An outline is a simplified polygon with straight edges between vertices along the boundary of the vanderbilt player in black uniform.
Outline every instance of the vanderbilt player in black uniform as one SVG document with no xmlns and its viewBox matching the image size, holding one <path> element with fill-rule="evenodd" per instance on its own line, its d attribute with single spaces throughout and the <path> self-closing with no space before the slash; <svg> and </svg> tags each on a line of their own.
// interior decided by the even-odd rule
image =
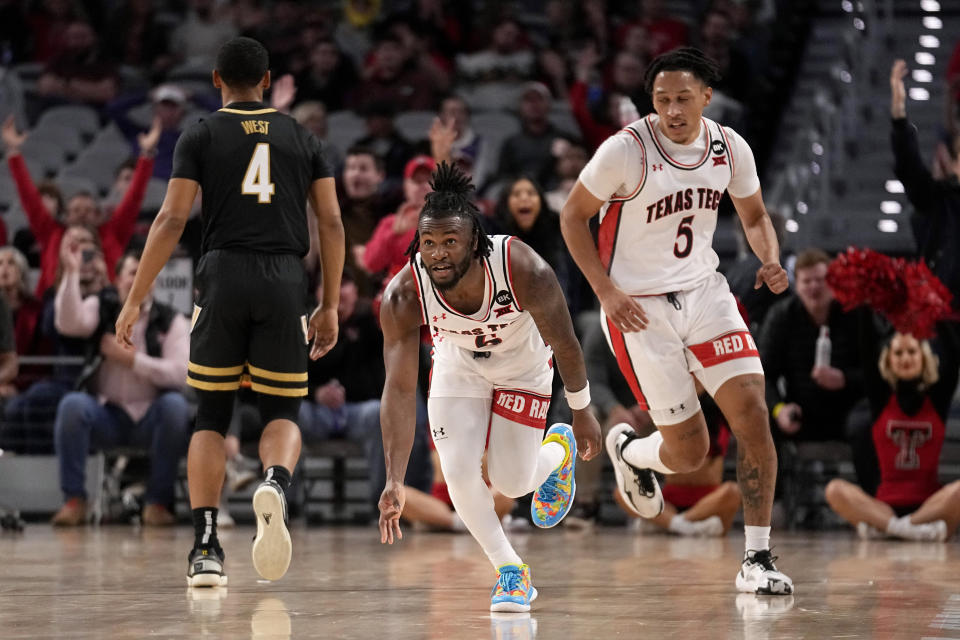
<svg viewBox="0 0 960 640">
<path fill-rule="evenodd" d="M 252 498 L 258 526 L 252 552 L 254 567 L 262 577 L 274 581 L 285 574 L 292 554 L 283 496 L 300 453 L 300 433 L 296 423 L 301 397 L 307 394 L 307 349 L 312 338 L 310 357 L 317 359 L 334 345 L 338 336 L 337 306 L 344 255 L 344 234 L 331 171 L 317 140 L 291 118 L 263 105 L 263 93 L 270 85 L 267 50 L 254 39 L 239 37 L 228 41 L 218 53 L 212 84 L 221 91 L 224 108 L 187 129 L 176 144 L 172 176 L 161 210 L 152 225 L 133 287 L 115 325 L 118 341 L 129 346 L 141 306 L 155 278 L 177 244 L 198 191 L 202 189 L 202 254 L 195 277 L 199 294 L 193 315 L 188 383 L 197 389 L 199 409 L 188 455 L 188 482 L 196 536 L 189 558 L 187 578 L 189 586 L 224 586 L 227 579 L 223 570 L 224 555 L 216 535 L 216 518 L 225 465 L 224 440 L 241 377 L 249 375 L 253 390 L 259 392 L 261 414 L 266 424 L 258 447 L 266 476 Z M 325 296 L 308 321 L 305 308 L 306 280 L 301 260 L 309 245 L 305 207 L 307 196 L 318 220 Z"/>
</svg>

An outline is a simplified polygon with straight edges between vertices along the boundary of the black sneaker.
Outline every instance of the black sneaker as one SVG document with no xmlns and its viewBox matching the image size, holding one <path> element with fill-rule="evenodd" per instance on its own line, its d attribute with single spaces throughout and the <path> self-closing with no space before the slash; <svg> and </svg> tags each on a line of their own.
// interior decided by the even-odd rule
<svg viewBox="0 0 960 640">
<path fill-rule="evenodd" d="M 253 504 L 257 525 L 257 531 L 252 548 L 252 559 L 254 567 L 258 574 L 265 579 L 273 581 L 280 579 L 286 572 L 290 564 L 292 553 L 292 545 L 287 525 L 287 509 L 283 491 L 277 483 L 271 480 L 265 480 L 258 487 L 253 496 Z"/>
<path fill-rule="evenodd" d="M 621 423 L 611 428 L 606 437 L 606 448 L 614 467 L 617 489 L 624 501 L 637 517 L 652 518 L 663 512 L 664 502 L 660 488 L 653 471 L 649 469 L 638 469 L 626 461 L 622 456 L 622 452 L 628 443 L 638 438 L 634 430 L 627 423 Z"/>
<path fill-rule="evenodd" d="M 223 566 L 225 557 L 222 549 L 215 547 L 201 547 L 192 549 L 188 557 L 187 583 L 189 587 L 223 587 L 227 585 L 227 577 L 224 572 Z"/>
</svg>

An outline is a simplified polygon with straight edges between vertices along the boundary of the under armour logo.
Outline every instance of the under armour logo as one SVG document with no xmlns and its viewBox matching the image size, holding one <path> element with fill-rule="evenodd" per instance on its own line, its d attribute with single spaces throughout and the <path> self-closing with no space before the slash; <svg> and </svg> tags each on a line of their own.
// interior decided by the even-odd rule
<svg viewBox="0 0 960 640">
<path fill-rule="evenodd" d="M 432 429 L 433 435 L 435 439 L 441 439 L 446 437 L 444 428 L 441 427 L 439 428 Z"/>
<path fill-rule="evenodd" d="M 263 516 L 266 525 L 269 525 L 272 517 L 272 513 L 264 513 Z"/>
<path fill-rule="evenodd" d="M 653 171 L 663 170 L 663 164 L 661 163 L 654 163 L 650 165 Z"/>
<path fill-rule="evenodd" d="M 724 156 L 720 156 L 716 157 L 713 158 L 713 166 L 715 167 L 721 165 L 727 165 L 726 158 L 725 154 Z"/>
<path fill-rule="evenodd" d="M 198 563 L 194 563 L 194 570 L 195 572 L 199 572 L 203 570 L 203 563 L 201 562 L 196 562 Z"/>
</svg>

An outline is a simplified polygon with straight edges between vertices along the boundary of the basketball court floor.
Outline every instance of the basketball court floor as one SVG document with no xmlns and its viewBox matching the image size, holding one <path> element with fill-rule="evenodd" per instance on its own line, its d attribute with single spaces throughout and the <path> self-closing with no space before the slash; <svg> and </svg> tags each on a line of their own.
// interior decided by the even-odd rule
<svg viewBox="0 0 960 640">
<path fill-rule="evenodd" d="M 193 531 L 186 526 L 164 531 L 117 526 L 62 531 L 35 523 L 19 534 L 5 532 L 0 538 L 0 638 L 269 638 L 498 639 L 715 638 L 753 640 L 788 638 L 960 638 L 960 547 L 956 541 L 945 544 L 858 540 L 847 531 L 813 535 L 773 533 L 779 567 L 794 578 L 797 594 L 790 597 L 760 597 L 734 592 L 734 578 L 742 551 L 742 534 L 707 541 L 631 533 L 624 529 L 602 528 L 584 532 L 554 531 L 511 534 L 532 571 L 540 595 L 530 614 L 492 614 L 487 610 L 494 574 L 470 536 L 406 531 L 406 538 L 395 547 L 380 546 L 375 528 L 294 528 L 294 559 L 286 578 L 274 584 L 258 580 L 248 559 L 253 527 L 223 530 L 221 540 L 226 550 L 229 588 L 187 590 L 183 573 Z"/>
</svg>

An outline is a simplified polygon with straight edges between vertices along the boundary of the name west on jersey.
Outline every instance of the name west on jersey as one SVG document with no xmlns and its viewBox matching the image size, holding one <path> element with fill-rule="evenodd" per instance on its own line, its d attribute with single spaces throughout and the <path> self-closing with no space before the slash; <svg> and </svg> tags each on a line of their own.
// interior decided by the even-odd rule
<svg viewBox="0 0 960 640">
<path fill-rule="evenodd" d="M 241 124 L 244 130 L 245 134 L 249 135 L 250 134 L 257 133 L 265 135 L 268 135 L 269 121 L 259 120 L 242 120 Z"/>
<path fill-rule="evenodd" d="M 695 190 L 690 188 L 667 195 L 647 207 L 648 216 L 647 223 L 655 221 L 674 213 L 686 211 L 696 208 L 717 210 L 722 196 L 721 192 L 710 188 L 700 187 Z M 696 196 L 697 206 L 694 208 L 695 192 Z"/>
</svg>

